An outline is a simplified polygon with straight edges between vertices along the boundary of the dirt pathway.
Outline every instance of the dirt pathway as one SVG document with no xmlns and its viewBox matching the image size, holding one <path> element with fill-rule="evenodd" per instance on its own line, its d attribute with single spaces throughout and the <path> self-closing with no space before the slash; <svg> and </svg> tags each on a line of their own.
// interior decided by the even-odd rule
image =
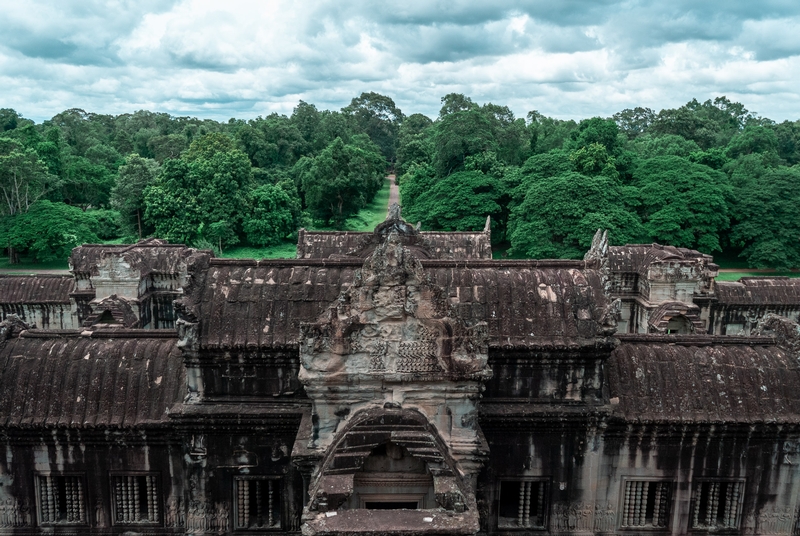
<svg viewBox="0 0 800 536">
<path fill-rule="evenodd" d="M 395 203 L 399 204 L 400 199 L 399 194 L 399 188 L 396 183 L 396 176 L 393 174 L 387 176 L 387 179 L 390 180 L 390 192 L 388 201 L 387 212 L 388 214 L 388 207 L 391 207 L 392 204 Z"/>
</svg>

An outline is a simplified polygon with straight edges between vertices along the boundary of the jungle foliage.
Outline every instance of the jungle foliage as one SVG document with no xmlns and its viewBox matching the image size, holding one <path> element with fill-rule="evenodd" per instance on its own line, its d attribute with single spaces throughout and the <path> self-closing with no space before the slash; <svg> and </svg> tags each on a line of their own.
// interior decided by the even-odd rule
<svg viewBox="0 0 800 536">
<path fill-rule="evenodd" d="M 750 112 L 742 105 L 722 97 L 659 111 L 641 107 L 623 110 L 609 118 L 594 117 L 578 121 L 550 118 L 534 110 L 519 119 L 505 105 L 477 103 L 461 93 L 444 96 L 436 119 L 417 113 L 405 116 L 390 97 L 365 92 L 339 111 L 321 110 L 301 100 L 291 114 L 222 122 L 143 111 L 113 116 L 71 108 L 38 125 L 10 109 L 0 109 L 0 242 L 14 262 L 20 252 L 39 260 L 64 257 L 77 243 L 101 240 L 133 240 L 150 236 L 220 250 L 236 245 L 262 247 L 293 239 L 298 227 L 339 228 L 372 200 L 388 170 L 397 173 L 406 218 L 428 230 L 480 230 L 490 215 L 494 242 L 513 256 L 580 258 L 597 228 L 608 228 L 612 243 L 657 242 L 744 257 L 751 267 L 798 267 L 800 259 L 800 121 L 777 123 Z"/>
</svg>

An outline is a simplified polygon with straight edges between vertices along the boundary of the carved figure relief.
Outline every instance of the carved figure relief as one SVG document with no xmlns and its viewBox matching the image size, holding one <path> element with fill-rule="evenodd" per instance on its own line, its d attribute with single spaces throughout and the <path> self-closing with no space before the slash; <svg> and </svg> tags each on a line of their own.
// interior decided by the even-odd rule
<svg viewBox="0 0 800 536">
<path fill-rule="evenodd" d="M 30 526 L 30 506 L 25 502 L 10 498 L 0 504 L 0 528 L 4 528 L 25 527 Z"/>
</svg>

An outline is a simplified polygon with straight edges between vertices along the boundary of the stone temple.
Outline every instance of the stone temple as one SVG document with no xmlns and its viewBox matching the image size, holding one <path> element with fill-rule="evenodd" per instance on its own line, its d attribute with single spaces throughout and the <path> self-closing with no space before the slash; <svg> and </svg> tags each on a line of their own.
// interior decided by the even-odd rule
<svg viewBox="0 0 800 536">
<path fill-rule="evenodd" d="M 300 232 L 296 260 L 236 260 L 215 258 L 211 252 L 150 240 L 127 246 L 85 245 L 72 251 L 70 276 L 0 276 L 0 534 L 279 534 L 328 535 L 615 534 L 799 534 L 800 465 L 800 280 L 766 277 L 719 283 L 713 258 L 694 251 L 655 244 L 611 246 L 599 231 L 584 260 L 492 260 L 489 229 L 473 233 L 420 232 L 394 212 L 371 233 Z"/>
</svg>

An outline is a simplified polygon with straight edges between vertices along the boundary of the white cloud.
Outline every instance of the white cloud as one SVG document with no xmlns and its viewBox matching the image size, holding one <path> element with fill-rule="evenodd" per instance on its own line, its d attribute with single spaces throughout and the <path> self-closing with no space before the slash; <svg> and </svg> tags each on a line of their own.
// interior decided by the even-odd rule
<svg viewBox="0 0 800 536">
<path fill-rule="evenodd" d="M 142 108 L 182 115 L 193 114 L 220 119 L 290 112 L 300 98 L 323 108 L 340 108 L 364 90 L 389 94 L 406 113 L 420 112 L 436 116 L 443 94 L 461 92 L 480 102 L 507 104 L 521 117 L 530 109 L 561 117 L 608 116 L 625 107 L 644 106 L 659 109 L 724 94 L 775 120 L 800 118 L 800 100 L 794 91 L 800 81 L 800 37 L 796 30 L 800 21 L 800 5 L 787 7 L 786 2 L 734 2 L 658 1 L 521 0 L 482 4 L 466 0 L 406 2 L 400 5 L 361 1 L 229 1 L 189 0 L 178 2 L 88 0 L 75 4 L 55 1 L 15 2 L 0 0 L 0 26 L 8 36 L 0 46 L 0 107 L 13 107 L 27 117 L 42 120 L 72 106 L 114 115 Z"/>
</svg>

